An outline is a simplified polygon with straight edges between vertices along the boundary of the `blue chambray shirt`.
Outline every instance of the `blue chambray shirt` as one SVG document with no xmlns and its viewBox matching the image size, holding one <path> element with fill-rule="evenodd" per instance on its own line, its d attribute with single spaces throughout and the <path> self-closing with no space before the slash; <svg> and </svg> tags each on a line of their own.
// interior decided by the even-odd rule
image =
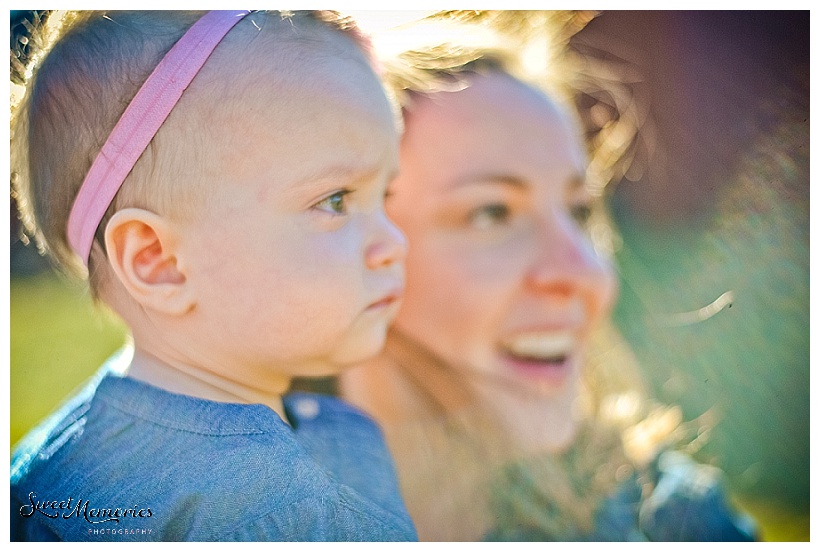
<svg viewBox="0 0 820 552">
<path fill-rule="evenodd" d="M 399 494 L 394 468 L 378 427 L 360 411 L 331 397 L 301 393 L 285 397 L 285 408 L 291 427 L 266 406 L 214 402 L 171 393 L 118 374 L 109 362 L 82 391 L 24 439 L 13 453 L 11 471 L 11 540 L 55 541 L 410 541 L 418 538 Z"/>
</svg>

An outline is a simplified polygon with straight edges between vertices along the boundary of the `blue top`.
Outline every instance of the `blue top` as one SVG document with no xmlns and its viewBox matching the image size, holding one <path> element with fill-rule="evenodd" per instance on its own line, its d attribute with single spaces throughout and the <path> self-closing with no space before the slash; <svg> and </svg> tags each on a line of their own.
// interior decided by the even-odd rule
<svg viewBox="0 0 820 552">
<path fill-rule="evenodd" d="M 410 541 L 418 537 L 400 496 L 392 462 L 378 427 L 360 411 L 331 397 L 302 393 L 286 396 L 284 402 L 290 426 L 267 406 L 215 402 L 172 393 L 117 374 L 105 366 L 84 390 L 26 437 L 13 453 L 11 471 L 11 540 L 128 541 Z"/>
</svg>

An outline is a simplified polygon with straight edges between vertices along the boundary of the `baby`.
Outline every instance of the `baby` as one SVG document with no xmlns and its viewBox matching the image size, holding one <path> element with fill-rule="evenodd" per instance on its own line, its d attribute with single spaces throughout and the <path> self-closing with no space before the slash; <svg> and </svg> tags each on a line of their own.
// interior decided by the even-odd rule
<svg viewBox="0 0 820 552">
<path fill-rule="evenodd" d="M 330 397 L 302 394 L 284 396 L 293 377 L 333 375 L 378 353 L 402 293 L 405 239 L 383 212 L 383 197 L 397 167 L 398 139 L 392 109 L 369 63 L 366 41 L 350 21 L 325 12 L 153 12 L 68 13 L 53 45 L 38 66 L 17 117 L 13 142 L 20 148 L 18 185 L 24 221 L 61 267 L 88 275 L 92 294 L 124 318 L 133 336 L 132 357 L 112 359 L 83 391 L 23 440 L 11 459 L 11 540 L 414 540 L 417 536 L 397 490 L 393 467 L 378 428 L 360 412 Z"/>
</svg>

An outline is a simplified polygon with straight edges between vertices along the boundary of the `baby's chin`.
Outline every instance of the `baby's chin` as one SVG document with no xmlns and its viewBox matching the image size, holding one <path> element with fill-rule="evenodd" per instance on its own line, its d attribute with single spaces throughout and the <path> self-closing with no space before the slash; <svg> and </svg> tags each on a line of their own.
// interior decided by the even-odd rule
<svg viewBox="0 0 820 552">
<path fill-rule="evenodd" d="M 341 348 L 332 355 L 329 364 L 335 375 L 347 370 L 365 363 L 377 357 L 383 351 L 386 339 L 387 329 L 387 323 L 383 323 L 367 329 L 367 331 L 360 334 L 356 340 L 346 343 L 344 348 Z"/>
</svg>

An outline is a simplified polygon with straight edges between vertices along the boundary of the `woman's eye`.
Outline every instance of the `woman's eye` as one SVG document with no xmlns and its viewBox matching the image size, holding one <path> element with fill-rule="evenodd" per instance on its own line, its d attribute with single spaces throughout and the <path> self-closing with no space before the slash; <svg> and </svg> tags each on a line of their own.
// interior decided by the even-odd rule
<svg viewBox="0 0 820 552">
<path fill-rule="evenodd" d="M 342 215 L 347 214 L 346 196 L 352 192 L 349 190 L 340 190 L 315 204 L 313 208 L 335 215 Z"/>
<path fill-rule="evenodd" d="M 570 207 L 570 212 L 572 217 L 579 225 L 584 226 L 588 223 L 590 218 L 592 214 L 592 208 L 591 204 L 581 203 Z"/>
<path fill-rule="evenodd" d="M 469 223 L 476 228 L 482 229 L 506 223 L 510 219 L 511 210 L 506 204 L 488 204 L 471 211 L 468 217 Z"/>
</svg>

